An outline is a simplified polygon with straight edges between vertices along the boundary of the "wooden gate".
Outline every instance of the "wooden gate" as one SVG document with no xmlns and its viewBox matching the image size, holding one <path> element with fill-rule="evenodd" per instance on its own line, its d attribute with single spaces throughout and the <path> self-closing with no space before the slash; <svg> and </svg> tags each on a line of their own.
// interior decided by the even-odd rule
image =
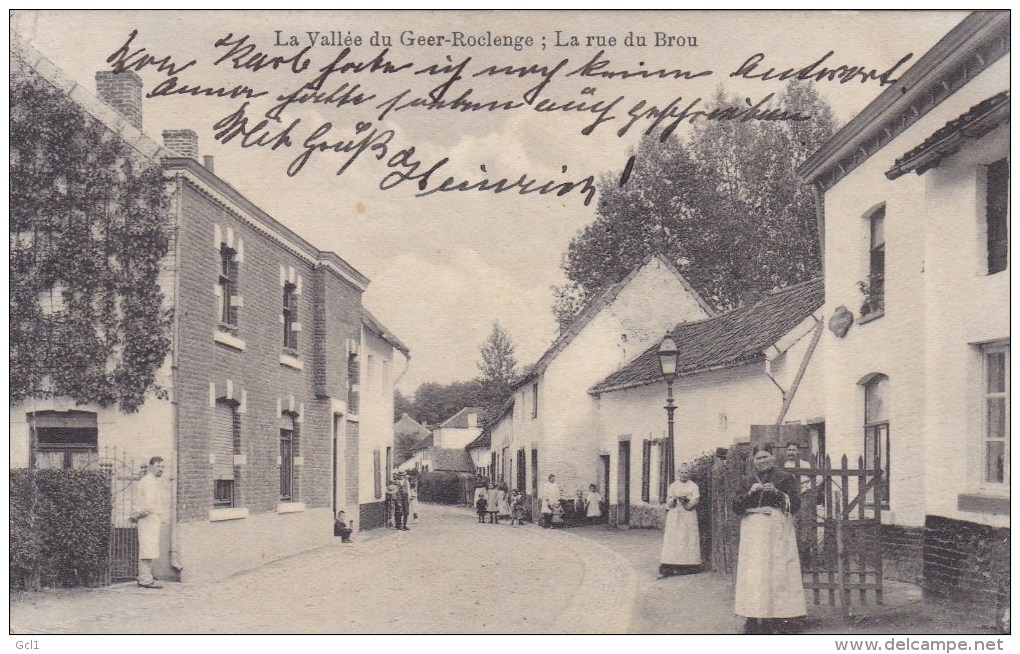
<svg viewBox="0 0 1020 654">
<path fill-rule="evenodd" d="M 143 465 L 136 469 L 133 460 L 115 448 L 107 448 L 100 460 L 100 470 L 106 474 L 110 484 L 112 514 L 108 572 L 105 584 L 136 579 L 138 572 L 138 548 L 137 525 L 129 519 L 134 513 L 137 486 L 136 482 L 144 475 L 147 465 Z"/>
<path fill-rule="evenodd" d="M 801 480 L 801 508 L 795 519 L 805 589 L 811 590 L 810 597 L 815 605 L 840 606 L 846 616 L 850 614 L 852 605 L 882 604 L 881 494 L 874 492 L 881 482 L 881 470 L 864 468 L 863 458 L 858 460 L 858 468 L 850 469 L 845 455 L 839 468 L 833 468 L 827 456 L 824 461 L 798 462 L 799 467 L 785 469 Z M 732 502 L 743 479 L 751 474 L 751 446 L 744 442 L 730 448 L 725 459 L 717 459 L 712 470 L 711 489 L 712 569 L 735 575 L 738 549 L 740 517 L 732 511 Z"/>
</svg>

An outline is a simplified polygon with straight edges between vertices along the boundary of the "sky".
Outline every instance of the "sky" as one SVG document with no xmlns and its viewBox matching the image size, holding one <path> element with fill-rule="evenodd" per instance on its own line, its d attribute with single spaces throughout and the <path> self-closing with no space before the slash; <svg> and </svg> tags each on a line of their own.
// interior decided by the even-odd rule
<svg viewBox="0 0 1020 654">
<path fill-rule="evenodd" d="M 471 12 L 35 11 L 12 13 L 11 31 L 93 93 L 94 75 L 137 32 L 124 54 L 146 50 L 122 63 L 169 57 L 177 69 L 175 86 L 233 89 L 241 85 L 266 95 L 249 99 L 242 112 L 252 129 L 282 97 L 303 88 L 339 57 L 322 87 L 324 94 L 346 84 L 347 104 L 289 104 L 265 130 L 274 135 L 296 119 L 291 147 L 241 147 L 241 137 L 218 143 L 215 127 L 240 111 L 245 99 L 174 94 L 144 100 L 144 131 L 157 140 L 164 129 L 190 128 L 198 132 L 200 155 L 214 155 L 216 174 L 316 247 L 334 251 L 371 280 L 363 304 L 411 349 L 410 364 L 398 387 L 408 394 L 425 380 L 446 383 L 476 377 L 480 346 L 497 320 L 517 343 L 520 364 L 533 363 L 556 336 L 551 288 L 566 281 L 560 266 L 571 237 L 595 218 L 597 195 L 586 204 L 581 184 L 570 193 L 437 192 L 418 198 L 420 180 L 432 191 L 446 178 L 469 181 L 534 178 L 534 187 L 619 173 L 649 120 L 641 119 L 620 135 L 631 114 L 702 98 L 705 109 L 718 86 L 756 102 L 783 89 L 785 82 L 732 76 L 752 55 L 764 55 L 754 71 L 800 69 L 833 52 L 824 65 L 860 66 L 881 73 L 913 53 L 889 78 L 898 77 L 966 15 L 959 12 L 589 12 L 479 11 Z M 882 91 L 880 82 L 815 82 L 843 124 Z M 447 103 L 470 89 L 469 100 L 514 103 L 514 110 L 466 112 L 402 105 L 444 90 Z M 138 70 L 147 92 L 171 84 L 172 71 L 152 63 Z M 286 174 L 307 141 L 339 149 L 313 152 L 297 175 Z M 520 48 L 471 44 L 490 35 L 520 40 Z M 420 176 L 439 163 L 433 175 L 381 188 L 393 173 Z M 611 73 L 682 69 L 681 79 Z M 594 106 L 594 111 L 536 111 L 570 101 Z M 368 136 L 369 142 L 341 174 L 336 172 Z M 342 65 L 376 60 L 379 66 L 341 69 Z M 344 39 L 362 39 L 344 56 Z M 372 36 L 390 36 L 393 44 L 373 43 Z M 627 43 L 627 35 L 646 38 L 645 45 Z"/>
</svg>

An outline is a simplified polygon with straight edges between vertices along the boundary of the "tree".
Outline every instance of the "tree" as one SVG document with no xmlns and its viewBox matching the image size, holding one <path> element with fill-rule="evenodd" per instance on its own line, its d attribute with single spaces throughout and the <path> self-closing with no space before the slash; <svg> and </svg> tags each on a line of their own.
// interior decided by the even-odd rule
<svg viewBox="0 0 1020 654">
<path fill-rule="evenodd" d="M 561 324 L 574 317 L 584 303 L 625 276 L 649 254 L 660 253 L 679 265 L 696 290 L 717 310 L 727 310 L 753 300 L 773 289 L 808 279 L 821 273 L 814 195 L 796 178 L 795 169 L 836 130 L 831 110 L 809 83 L 791 82 L 773 103 L 779 108 L 810 116 L 810 120 L 777 122 L 729 120 L 702 120 L 685 141 L 674 134 L 662 140 L 657 134 L 644 137 L 636 149 L 629 179 L 621 186 L 619 173 L 600 178 L 600 195 L 595 220 L 574 236 L 561 263 L 568 283 L 555 288 L 554 313 Z M 741 106 L 739 99 L 717 89 L 714 107 Z"/>
<path fill-rule="evenodd" d="M 494 416 L 508 396 L 517 375 L 516 345 L 497 320 L 493 323 L 492 330 L 484 343 L 479 346 L 481 358 L 477 365 L 482 374 L 480 381 L 482 394 L 482 406 L 486 409 L 489 416 Z"/>
<path fill-rule="evenodd" d="M 415 392 L 415 410 L 414 417 L 420 422 L 426 423 L 430 426 L 438 425 L 465 407 L 482 406 L 483 399 L 480 379 L 444 384 L 433 382 L 422 383 Z"/>
<path fill-rule="evenodd" d="M 398 388 L 394 388 L 394 422 L 398 421 L 406 413 L 415 419 L 416 411 L 415 403 L 412 398 L 405 396 Z"/>
</svg>

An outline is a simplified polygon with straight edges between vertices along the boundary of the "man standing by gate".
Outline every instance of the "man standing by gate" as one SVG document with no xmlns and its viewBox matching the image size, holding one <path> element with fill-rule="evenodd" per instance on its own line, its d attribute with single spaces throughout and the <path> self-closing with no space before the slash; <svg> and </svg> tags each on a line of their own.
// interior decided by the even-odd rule
<svg viewBox="0 0 1020 654">
<path fill-rule="evenodd" d="M 161 457 L 155 456 L 150 459 L 146 473 L 138 483 L 137 508 L 131 519 L 137 522 L 137 528 L 139 547 L 138 586 L 146 588 L 162 588 L 163 586 L 154 578 L 152 570 L 153 562 L 160 557 L 160 544 L 161 514 L 163 507 L 163 486 L 160 480 L 164 470 L 164 463 Z"/>
</svg>

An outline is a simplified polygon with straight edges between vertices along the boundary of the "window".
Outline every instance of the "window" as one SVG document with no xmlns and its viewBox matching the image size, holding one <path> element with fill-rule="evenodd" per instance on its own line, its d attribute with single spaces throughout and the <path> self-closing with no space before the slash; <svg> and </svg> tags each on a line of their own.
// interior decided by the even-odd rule
<svg viewBox="0 0 1020 654">
<path fill-rule="evenodd" d="M 283 288 L 283 348 L 288 354 L 297 355 L 298 342 L 297 339 L 299 329 L 296 329 L 298 313 L 298 306 L 296 288 L 294 284 L 286 283 Z"/>
<path fill-rule="evenodd" d="M 1009 345 L 990 346 L 983 350 L 984 364 L 984 419 L 982 465 L 982 481 L 987 484 L 1002 485 L 1005 489 L 1009 484 L 1010 415 L 1009 398 Z"/>
<path fill-rule="evenodd" d="M 883 205 L 872 213 L 869 217 L 869 270 L 865 294 L 865 303 L 861 310 L 863 314 L 884 312 L 885 247 L 884 227 L 885 215 L 885 206 Z"/>
<path fill-rule="evenodd" d="M 236 410 L 236 403 L 226 400 L 218 400 L 214 407 L 213 423 L 210 444 L 213 466 L 213 506 L 218 507 L 233 507 L 235 499 L 235 476 L 234 455 L 239 451 L 240 435 L 240 418 Z"/>
<path fill-rule="evenodd" d="M 45 411 L 28 414 L 30 428 L 34 433 L 32 452 L 32 467 L 36 469 L 58 468 L 71 469 L 98 470 L 98 427 L 96 413 L 72 410 L 67 412 Z"/>
<path fill-rule="evenodd" d="M 538 383 L 534 383 L 532 386 L 532 418 L 534 419 L 538 417 Z"/>
<path fill-rule="evenodd" d="M 987 167 L 986 191 L 987 250 L 988 275 L 1005 270 L 1008 264 L 1008 223 L 1009 201 L 1009 163 L 1007 159 L 1001 159 Z"/>
<path fill-rule="evenodd" d="M 642 468 L 641 495 L 642 502 L 650 502 L 650 488 L 651 460 L 652 442 L 648 440 L 643 440 Z"/>
<path fill-rule="evenodd" d="M 295 445 L 294 421 L 292 416 L 286 414 L 281 417 L 280 440 L 280 462 L 279 466 L 280 496 L 281 501 L 294 501 L 294 467 Z"/>
<path fill-rule="evenodd" d="M 214 507 L 231 507 L 234 505 L 233 494 L 233 480 L 215 480 L 214 495 Z"/>
<path fill-rule="evenodd" d="M 238 322 L 238 308 L 240 304 L 240 299 L 237 293 L 238 273 L 238 265 L 236 261 L 236 251 L 223 244 L 220 248 L 220 264 L 217 299 L 218 309 L 218 316 L 221 330 L 232 331 L 236 329 Z"/>
<path fill-rule="evenodd" d="M 864 447 L 865 467 L 870 468 L 878 468 L 882 470 L 881 478 L 878 489 L 878 497 L 883 507 L 888 509 L 890 500 L 890 456 L 888 408 L 888 377 L 878 374 L 865 384 L 865 408 Z"/>
</svg>

